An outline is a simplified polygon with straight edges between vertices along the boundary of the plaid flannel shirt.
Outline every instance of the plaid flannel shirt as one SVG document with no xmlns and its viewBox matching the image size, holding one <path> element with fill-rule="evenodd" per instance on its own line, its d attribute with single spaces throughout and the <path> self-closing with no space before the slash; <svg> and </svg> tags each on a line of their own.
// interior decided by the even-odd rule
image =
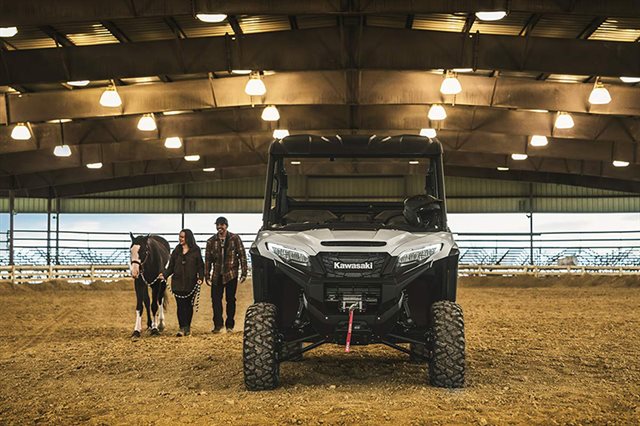
<svg viewBox="0 0 640 426">
<path fill-rule="evenodd" d="M 222 257 L 222 243 L 217 234 L 211 237 L 207 242 L 205 254 L 205 273 L 212 281 L 212 283 L 216 283 L 218 276 L 222 274 L 222 283 L 225 284 L 238 276 L 238 267 L 241 266 L 241 277 L 247 277 L 247 262 L 246 253 L 242 242 L 239 236 L 227 231 L 226 240 L 226 249 L 224 253 L 224 263 Z"/>
</svg>

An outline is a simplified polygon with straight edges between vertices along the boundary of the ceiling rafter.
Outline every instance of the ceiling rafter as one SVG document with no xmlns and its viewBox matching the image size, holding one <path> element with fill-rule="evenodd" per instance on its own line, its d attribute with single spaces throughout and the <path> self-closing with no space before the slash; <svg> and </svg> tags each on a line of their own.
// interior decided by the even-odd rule
<svg viewBox="0 0 640 426">
<path fill-rule="evenodd" d="M 61 0 L 50 3 L 44 3 L 39 0 L 22 0 L 18 2 L 0 2 L 0 26 L 33 24 L 108 20 L 141 17 L 159 17 L 191 14 L 195 12 L 204 13 L 213 13 L 267 15 L 352 14 L 393 14 L 460 13 L 502 9 L 505 5 L 504 0 L 418 0 L 371 0 L 355 3 L 336 0 L 317 0 L 311 1 L 289 0 L 245 0 L 241 2 L 234 0 L 220 0 L 213 2 L 206 0 L 114 0 L 107 2 L 96 0 Z M 582 15 L 632 17 L 637 17 L 637 8 L 634 2 L 622 0 L 592 1 L 522 0 L 509 0 L 508 9 L 513 12 L 544 13 L 556 14 L 561 13 L 572 13 Z"/>
<path fill-rule="evenodd" d="M 182 150 L 168 150 L 163 147 L 161 141 L 111 144 L 98 153 L 93 145 L 85 145 L 73 148 L 73 157 L 51 159 L 51 152 L 44 150 L 28 153 L 19 153 L 2 159 L 0 167 L 8 167 L 12 175 L 1 177 L 7 182 L 16 177 L 23 183 L 29 180 L 29 176 L 40 173 L 48 173 L 54 176 L 81 176 L 97 172 L 84 168 L 84 162 L 104 162 L 120 169 L 126 165 L 139 164 L 148 160 L 159 165 L 152 170 L 162 169 L 162 164 L 169 164 L 179 172 L 183 166 L 190 166 L 182 159 L 183 155 L 199 153 L 205 160 L 205 165 L 198 163 L 191 167 L 234 167 L 252 163 L 266 163 L 266 155 L 271 139 L 266 133 L 251 135 L 228 135 L 215 138 L 200 138 L 188 140 Z M 513 152 L 527 152 L 530 160 L 523 162 L 508 160 L 513 165 L 531 164 L 533 170 L 565 172 L 567 163 L 571 163 L 575 173 L 581 170 L 584 174 L 602 176 L 625 178 L 629 180 L 640 180 L 640 165 L 635 164 L 621 169 L 611 165 L 611 147 L 593 145 L 585 147 L 584 143 L 567 144 L 556 141 L 544 148 L 528 147 L 526 139 L 518 140 L 474 132 L 463 136 L 472 138 L 473 142 L 460 147 L 455 145 L 455 139 L 461 137 L 453 132 L 451 136 L 452 143 L 447 142 L 448 134 L 443 135 L 442 140 L 448 156 L 465 156 L 469 158 L 487 159 L 484 164 L 502 164 L 498 159 L 508 156 Z M 378 129 L 369 128 L 354 132 L 361 134 L 381 134 Z M 321 133 L 332 134 L 340 131 L 334 129 L 326 129 Z M 254 142 L 249 145 L 243 145 L 242 140 Z M 589 165 L 583 171 L 580 167 L 581 163 Z M 21 160 L 26 154 L 31 161 Z M 563 155 L 563 151 L 571 151 L 571 155 Z M 145 172 L 139 168 L 141 175 Z"/>
<path fill-rule="evenodd" d="M 481 107 L 456 106 L 448 109 L 448 118 L 437 126 L 440 137 L 447 141 L 462 137 L 469 141 L 488 136 L 493 139 L 526 141 L 529 136 L 536 134 L 548 136 L 552 144 L 557 141 L 563 146 L 575 146 L 574 150 L 582 154 L 599 152 L 600 147 L 610 147 L 614 141 L 627 158 L 639 149 L 640 131 L 640 118 L 598 117 L 587 115 L 573 115 L 576 125 L 573 129 L 557 130 L 553 128 L 554 114 Z M 71 146 L 155 141 L 175 134 L 188 139 L 203 137 L 215 138 L 236 134 L 271 135 L 272 127 L 260 119 L 261 108 L 229 108 L 170 116 L 157 115 L 158 130 L 154 132 L 143 132 L 136 129 L 137 115 L 98 120 L 82 120 L 63 124 L 66 143 Z M 294 133 L 314 130 L 321 132 L 337 129 L 349 131 L 358 128 L 377 130 L 394 133 L 417 133 L 420 128 L 427 127 L 426 105 L 296 105 L 292 106 L 280 106 L 281 117 L 278 126 Z M 10 127 L 0 127 L 0 153 L 5 156 L 21 152 L 32 152 L 40 149 L 49 151 L 60 142 L 60 124 L 37 124 L 32 126 L 34 137 L 28 141 L 10 141 Z M 580 146 L 590 148 L 582 151 Z"/>
<path fill-rule="evenodd" d="M 106 108 L 99 105 L 98 100 L 104 88 L 96 88 L 68 91 L 41 92 L 23 95 L 6 95 L 6 105 L 12 122 L 29 122 L 34 123 L 63 118 L 95 118 L 177 110 L 203 110 L 233 107 L 250 107 L 256 101 L 244 93 L 245 77 L 230 78 L 189 80 L 170 83 L 160 83 L 120 87 L 119 92 L 124 104 L 123 109 Z M 354 71 L 339 71 L 287 72 L 264 76 L 263 80 L 270 90 L 261 100 L 266 104 L 287 105 L 312 105 L 345 104 L 350 100 L 361 105 L 386 104 L 402 105 L 406 104 L 427 105 L 434 103 L 451 103 L 454 99 L 438 92 L 443 77 L 439 74 L 411 71 Z M 526 79 L 467 75 L 458 75 L 464 90 L 455 99 L 455 104 L 465 106 L 489 106 L 505 109 L 532 110 L 543 109 L 585 114 L 596 117 L 603 115 L 640 116 L 640 91 L 638 87 L 623 85 L 612 85 L 608 88 L 614 100 L 610 105 L 589 105 L 586 101 L 592 88 L 592 84 L 578 83 L 572 84 L 534 81 Z M 0 122 L 8 118 L 0 106 Z M 292 95 L 290 87 L 304 88 Z M 348 85 L 355 78 L 358 87 Z"/>
<path fill-rule="evenodd" d="M 66 81 L 70 78 L 95 80 L 168 74 L 206 73 L 212 70 L 241 69 L 266 69 L 279 71 L 339 69 L 343 67 L 343 42 L 340 32 L 331 29 L 322 28 L 267 33 L 247 34 L 230 41 L 225 36 L 86 46 L 62 47 L 62 54 L 56 49 L 35 49 L 4 52 L 5 67 L 0 67 L 0 85 Z M 349 44 L 357 43 L 357 66 L 362 69 L 403 70 L 446 69 L 468 67 L 479 69 L 594 75 L 640 75 L 640 62 L 634 59 L 640 56 L 640 44 L 606 41 L 470 34 L 470 40 L 457 33 L 364 27 L 355 31 L 343 31 L 343 37 L 354 38 Z M 282 55 L 273 55 L 274 51 L 287 52 Z"/>
</svg>

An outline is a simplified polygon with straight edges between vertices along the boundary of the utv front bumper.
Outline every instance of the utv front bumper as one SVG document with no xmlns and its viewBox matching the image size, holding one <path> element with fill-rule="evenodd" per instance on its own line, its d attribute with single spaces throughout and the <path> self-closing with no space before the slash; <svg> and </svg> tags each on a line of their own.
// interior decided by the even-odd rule
<svg viewBox="0 0 640 426">
<path fill-rule="evenodd" d="M 309 266 L 294 265 L 265 258 L 257 250 L 251 249 L 255 301 L 273 303 L 279 308 L 278 326 L 286 341 L 294 341 L 312 335 L 332 343 L 345 344 L 350 307 L 354 311 L 351 345 L 378 343 L 383 340 L 401 342 L 401 336 L 422 341 L 429 326 L 429 307 L 437 300 L 455 301 L 457 277 L 458 251 L 454 250 L 446 257 L 433 262 L 411 267 L 397 268 L 397 259 L 386 253 L 354 253 L 324 252 L 310 258 Z M 372 266 L 362 270 L 344 270 L 341 266 L 356 263 Z M 395 338 L 389 339 L 391 333 Z"/>
</svg>

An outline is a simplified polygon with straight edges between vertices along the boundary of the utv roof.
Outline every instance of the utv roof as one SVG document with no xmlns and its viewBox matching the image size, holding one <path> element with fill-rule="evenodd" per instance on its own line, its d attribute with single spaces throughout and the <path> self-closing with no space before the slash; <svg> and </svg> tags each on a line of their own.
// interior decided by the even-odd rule
<svg viewBox="0 0 640 426">
<path fill-rule="evenodd" d="M 292 135 L 273 142 L 270 147 L 270 154 L 275 156 L 298 157 L 344 157 L 373 158 L 378 157 L 382 158 L 389 157 L 424 157 L 442 155 L 442 146 L 438 140 L 415 135 L 384 136 L 348 135 L 320 136 L 316 135 Z"/>
</svg>

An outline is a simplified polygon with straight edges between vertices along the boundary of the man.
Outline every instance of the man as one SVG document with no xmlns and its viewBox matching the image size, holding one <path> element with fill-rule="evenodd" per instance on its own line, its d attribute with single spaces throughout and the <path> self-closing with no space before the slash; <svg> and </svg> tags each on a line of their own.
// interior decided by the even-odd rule
<svg viewBox="0 0 640 426">
<path fill-rule="evenodd" d="M 240 284 L 246 280 L 247 272 L 247 259 L 243 244 L 239 236 L 228 231 L 228 220 L 224 217 L 217 217 L 216 222 L 217 234 L 213 236 L 207 241 L 205 257 L 205 277 L 207 284 L 211 286 L 211 292 L 213 311 L 213 333 L 219 333 L 225 325 L 228 332 L 232 332 L 235 324 L 234 319 L 236 307 L 236 301 L 235 297 L 238 281 L 238 267 L 241 267 Z M 223 324 L 222 305 L 222 297 L 226 291 L 226 320 Z"/>
</svg>

